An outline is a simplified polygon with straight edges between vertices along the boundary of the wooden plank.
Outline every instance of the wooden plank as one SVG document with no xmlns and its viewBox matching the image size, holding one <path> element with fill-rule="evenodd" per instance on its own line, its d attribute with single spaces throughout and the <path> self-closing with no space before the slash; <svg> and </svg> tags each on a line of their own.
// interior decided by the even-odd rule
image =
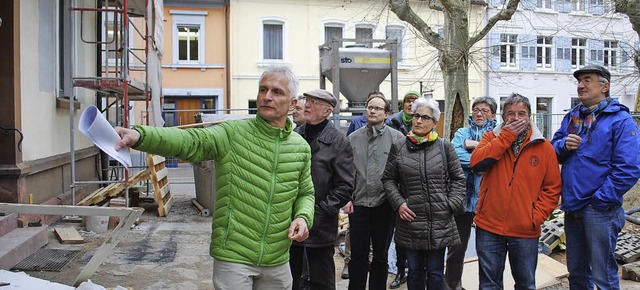
<svg viewBox="0 0 640 290">
<path fill-rule="evenodd" d="M 158 182 L 166 178 L 167 178 L 168 174 L 168 170 L 166 167 L 156 172 L 156 177 Z"/>
<path fill-rule="evenodd" d="M 80 244 L 84 243 L 84 239 L 79 234 L 75 228 L 69 227 L 56 227 L 54 230 L 55 234 L 62 244 Z"/>
<path fill-rule="evenodd" d="M 149 154 L 147 156 L 147 162 L 149 170 L 150 178 L 153 184 L 155 193 L 154 194 L 154 198 L 158 206 L 158 215 L 162 217 L 167 216 L 173 201 L 170 191 L 168 176 L 168 170 L 164 165 L 165 157 Z"/>
<path fill-rule="evenodd" d="M 77 203 L 77 205 L 87 206 L 92 205 L 98 203 L 102 201 L 108 197 L 113 197 L 118 195 L 125 190 L 125 185 L 121 182 L 117 183 L 112 183 L 105 187 L 100 188 L 87 196 L 84 199 Z M 139 182 L 145 180 L 149 178 L 149 169 L 144 169 L 146 170 L 139 171 L 135 174 L 129 178 L 129 187 L 133 186 Z"/>
<path fill-rule="evenodd" d="M 557 278 L 563 278 L 569 275 L 566 265 L 565 265 L 546 255 L 538 255 L 538 269 L 544 270 L 548 272 L 553 274 Z"/>
<path fill-rule="evenodd" d="M 156 165 L 166 161 L 165 157 L 156 155 L 151 155 L 152 165 Z M 151 166 L 150 164 L 149 166 Z"/>
<path fill-rule="evenodd" d="M 160 198 L 164 198 L 167 194 L 170 194 L 170 188 L 169 184 L 167 184 L 161 188 L 159 192 L 159 196 Z"/>
<path fill-rule="evenodd" d="M 163 207 L 159 206 L 159 216 L 165 217 L 166 216 L 167 216 L 174 201 L 174 200 L 170 195 L 168 201 L 164 202 L 163 203 Z"/>
</svg>

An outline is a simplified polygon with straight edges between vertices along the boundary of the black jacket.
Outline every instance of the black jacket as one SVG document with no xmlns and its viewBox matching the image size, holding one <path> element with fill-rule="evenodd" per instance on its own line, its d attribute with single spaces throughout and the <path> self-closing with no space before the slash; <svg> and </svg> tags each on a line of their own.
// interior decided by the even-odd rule
<svg viewBox="0 0 640 290">
<path fill-rule="evenodd" d="M 309 238 L 301 244 L 310 247 L 318 247 L 333 246 L 337 237 L 338 223 L 338 215 L 340 208 L 348 202 L 354 189 L 353 156 L 350 144 L 344 133 L 334 127 L 333 122 L 329 122 L 315 140 L 310 143 L 312 157 L 311 164 L 311 173 L 315 191 L 315 207 L 314 224 L 310 231 Z M 306 124 L 294 129 L 304 137 Z M 298 245 L 301 243 L 293 242 Z"/>
<path fill-rule="evenodd" d="M 403 221 L 396 212 L 396 222 L 395 241 L 397 245 L 414 250 L 433 250 L 455 245 L 461 243 L 454 218 L 455 213 L 463 212 L 466 198 L 465 191 L 465 178 L 459 161 L 452 144 L 441 138 L 433 142 L 414 144 L 406 138 L 394 142 L 391 148 L 382 181 L 388 199 L 393 209 L 397 211 L 401 204 L 406 202 L 408 207 L 416 214 L 416 218 L 411 222 Z M 444 159 L 440 148 L 445 150 Z M 448 163 L 444 166 L 443 161 Z M 447 168 L 448 174 L 444 173 Z"/>
</svg>

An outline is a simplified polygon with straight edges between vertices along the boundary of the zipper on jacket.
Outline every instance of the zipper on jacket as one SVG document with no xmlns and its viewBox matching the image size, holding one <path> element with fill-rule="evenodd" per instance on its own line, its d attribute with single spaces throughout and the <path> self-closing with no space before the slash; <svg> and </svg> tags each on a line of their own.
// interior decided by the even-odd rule
<svg viewBox="0 0 640 290">
<path fill-rule="evenodd" d="M 233 209 L 230 205 L 229 209 L 229 213 L 227 218 L 226 223 L 223 240 L 224 245 L 226 246 L 227 241 L 228 237 L 231 227 L 231 221 L 233 218 Z"/>
<path fill-rule="evenodd" d="M 482 211 L 482 207 L 483 209 L 484 202 L 486 198 L 486 194 L 488 190 L 486 188 L 482 193 L 481 191 L 482 200 L 481 198 L 478 202 L 478 205 L 476 206 L 476 210 L 479 215 Z M 480 198 L 480 193 L 479 196 Z"/>
<path fill-rule="evenodd" d="M 269 218 L 271 210 L 276 181 L 276 170 L 272 170 L 271 183 L 270 185 L 269 198 L 267 205 L 267 210 L 266 214 L 267 218 L 264 227 L 260 245 L 260 251 L 258 259 L 258 265 L 261 264 L 264 253 L 264 249 L 265 239 L 269 226 Z M 277 168 L 279 155 L 279 149 L 281 138 L 281 130 L 277 135 L 275 145 L 275 152 L 276 154 L 274 159 L 273 168 Z"/>
<path fill-rule="evenodd" d="M 531 214 L 532 226 L 532 230 L 535 230 L 534 214 L 535 208 L 535 202 L 532 202 L 532 209 Z"/>
<path fill-rule="evenodd" d="M 528 143 L 523 147 L 520 149 L 520 153 L 516 156 L 516 160 L 514 163 L 512 170 L 512 174 L 511 178 L 509 182 L 509 187 L 511 187 L 515 176 L 515 171 L 518 163 L 520 159 L 520 157 L 526 148 L 530 146 L 529 145 L 535 142 L 536 143 L 537 143 L 536 140 L 533 140 Z"/>
</svg>

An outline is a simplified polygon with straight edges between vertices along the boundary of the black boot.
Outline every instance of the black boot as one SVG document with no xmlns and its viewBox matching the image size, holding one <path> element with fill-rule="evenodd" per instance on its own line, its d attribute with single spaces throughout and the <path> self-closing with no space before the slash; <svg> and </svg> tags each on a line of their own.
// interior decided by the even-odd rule
<svg viewBox="0 0 640 290">
<path fill-rule="evenodd" d="M 405 272 L 405 270 L 402 266 L 402 268 L 398 268 L 398 272 L 395 278 L 391 283 L 390 285 L 390 289 L 394 289 L 399 288 L 401 284 L 406 283 L 407 279 Z"/>
</svg>

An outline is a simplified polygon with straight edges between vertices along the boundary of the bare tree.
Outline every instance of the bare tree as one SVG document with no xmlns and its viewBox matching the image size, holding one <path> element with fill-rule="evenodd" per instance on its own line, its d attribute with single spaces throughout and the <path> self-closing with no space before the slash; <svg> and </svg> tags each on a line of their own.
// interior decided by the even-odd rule
<svg viewBox="0 0 640 290">
<path fill-rule="evenodd" d="M 615 0 L 615 12 L 625 14 L 628 16 L 633 29 L 637 34 L 640 39 L 640 1 L 636 0 Z M 640 68 L 640 51 L 636 50 L 633 56 L 634 63 L 639 70 Z M 640 85 L 639 85 L 636 96 L 636 102 L 635 111 L 640 111 Z"/>
<path fill-rule="evenodd" d="M 402 20 L 408 23 L 432 46 L 440 52 L 439 64 L 444 77 L 445 99 L 444 137 L 451 139 L 457 129 L 463 127 L 468 112 L 469 100 L 469 87 L 468 89 L 470 52 L 473 45 L 483 39 L 499 20 L 509 20 L 516 11 L 520 0 L 509 0 L 501 11 L 489 19 L 484 27 L 477 31 L 475 35 L 470 35 L 469 22 L 470 4 L 485 3 L 481 0 L 418 0 L 418 2 L 428 3 L 431 9 L 440 11 L 444 14 L 443 37 L 435 31 L 411 8 L 410 0 L 389 0 L 391 10 Z M 627 2 L 634 2 L 639 0 L 623 0 Z"/>
</svg>

